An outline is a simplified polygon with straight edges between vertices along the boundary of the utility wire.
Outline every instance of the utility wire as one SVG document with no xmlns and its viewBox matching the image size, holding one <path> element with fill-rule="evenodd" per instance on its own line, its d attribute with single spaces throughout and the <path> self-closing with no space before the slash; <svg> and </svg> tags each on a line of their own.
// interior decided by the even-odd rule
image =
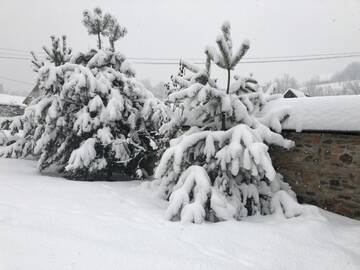
<svg viewBox="0 0 360 270">
<path fill-rule="evenodd" d="M 28 60 L 26 61 L 33 59 L 29 57 L 25 57 L 9 56 L 4 56 L 0 55 L 0 59 L 5 59 L 20 60 Z"/>
<path fill-rule="evenodd" d="M 325 57 L 300 58 L 294 59 L 267 60 L 257 61 L 248 61 L 238 62 L 242 64 L 261 63 L 278 63 L 291 62 L 310 61 L 314 61 L 332 59 L 349 58 L 360 57 L 360 54 L 356 54 L 352 55 L 345 55 L 339 56 L 337 55 Z M 159 62 L 139 61 L 135 61 L 132 63 L 136 64 L 157 65 L 177 65 L 180 63 L 178 62 Z M 2 76 L 0 76 L 0 78 L 6 80 L 24 84 L 33 85 L 33 83 L 23 81 L 6 77 Z M 16 60 L 28 60 L 32 58 L 14 57 L 4 57 L 0 56 L 0 60 L 2 58 Z M 204 62 L 195 62 L 195 64 L 204 64 Z"/>
<path fill-rule="evenodd" d="M 342 56 L 360 54 L 360 52 L 348 52 L 344 53 L 334 53 L 314 54 L 308 54 L 296 55 L 278 56 L 274 56 L 254 57 L 247 57 L 241 58 L 245 60 L 249 59 L 271 59 L 288 58 L 309 57 L 331 56 Z M 172 61 L 181 59 L 179 58 L 165 58 L 137 57 L 128 57 L 128 59 L 135 60 L 152 60 L 154 61 L 158 60 L 163 61 Z M 203 58 L 184 58 L 184 60 L 205 61 L 205 59 Z"/>
<path fill-rule="evenodd" d="M 328 53 L 308 54 L 292 55 L 274 56 L 252 57 L 246 57 L 242 58 L 245 60 L 250 59 L 254 60 L 257 59 L 272 59 L 287 58 L 308 57 L 332 56 L 349 55 L 360 54 L 360 52 L 342 52 L 340 53 Z M 180 59 L 181 58 L 169 58 L 149 57 L 128 57 L 129 60 L 139 60 L 144 61 L 142 60 L 148 61 L 146 60 L 159 61 L 176 61 Z M 17 49 L 5 48 L 1 48 L 0 46 L 0 50 L 9 51 L 15 52 L 10 54 L 18 54 L 18 56 L 25 56 L 22 54 L 26 53 L 28 56 L 30 53 L 30 51 Z M 206 60 L 203 58 L 183 58 L 187 60 L 202 61 Z M 9 54 L 6 52 L 0 52 L 2 54 Z M 21 52 L 21 54 L 17 53 L 16 52 Z M 44 54 L 43 52 L 39 52 L 39 53 Z"/>
<path fill-rule="evenodd" d="M 328 56 L 320 57 L 314 57 L 298 58 L 280 59 L 268 60 L 264 60 L 244 61 L 238 63 L 242 64 L 261 63 L 271 63 L 292 62 L 310 61 L 323 60 L 332 59 L 351 58 L 360 57 L 360 52 L 359 54 L 339 55 Z M 169 62 L 151 61 L 147 61 L 135 60 L 131 63 L 137 64 L 162 65 L 178 65 L 180 60 L 180 58 L 178 61 L 174 62 Z M 29 57 L 6 56 L 1 55 L 0 54 L 0 59 L 19 60 L 30 60 L 33 58 Z M 206 64 L 204 63 L 206 62 L 203 61 L 199 62 L 194 62 L 194 64 Z"/>
<path fill-rule="evenodd" d="M 271 63 L 290 62 L 311 61 L 323 60 L 332 59 L 351 58 L 360 57 L 360 54 L 355 54 L 351 55 L 340 55 L 324 57 L 319 57 L 301 58 L 288 59 L 272 60 L 254 61 L 247 61 L 239 62 L 240 64 L 243 63 L 243 64 L 250 63 Z"/>
<path fill-rule="evenodd" d="M 7 56 L 15 56 L 26 57 L 30 57 L 31 54 L 29 53 L 26 54 L 24 53 L 8 52 L 4 52 L 0 50 L 0 54 Z"/>
<path fill-rule="evenodd" d="M 356 55 L 360 54 L 360 52 L 346 52 L 344 53 L 331 53 L 313 54 L 305 54 L 297 55 L 279 56 L 274 56 L 256 57 L 245 57 L 242 59 L 271 59 L 288 58 L 296 58 L 301 57 L 301 58 L 305 57 L 309 57 L 334 56 L 343 56 L 352 55 Z"/>
<path fill-rule="evenodd" d="M 264 63 L 274 63 L 291 62 L 312 61 L 325 60 L 332 59 L 351 58 L 360 57 L 360 54 L 355 54 L 353 55 L 341 55 L 324 57 L 320 57 L 302 58 L 286 59 L 268 60 L 264 60 L 244 61 L 240 61 L 239 64 L 243 64 Z M 178 62 L 165 62 L 145 61 L 138 61 L 136 60 L 131 63 L 138 64 L 161 65 L 177 65 L 180 63 Z M 205 62 L 194 62 L 194 64 L 205 64 Z"/>
<path fill-rule="evenodd" d="M 8 48 L 4 48 L 0 47 L 0 50 L 10 51 L 17 52 L 23 52 L 30 53 L 30 51 L 18 49 Z"/>
<path fill-rule="evenodd" d="M 294 62 L 311 61 L 315 61 L 333 59 L 351 58 L 360 57 L 360 53 L 355 53 L 357 54 L 345 54 L 337 55 L 333 54 L 328 56 L 320 57 L 302 57 L 285 59 L 263 60 L 245 61 L 239 62 L 240 64 L 267 63 L 277 63 Z M 172 62 L 147 61 L 142 61 L 136 60 L 131 63 L 135 64 L 158 65 L 178 65 L 180 61 Z M 29 61 L 32 57 L 25 58 L 27 57 L 0 56 L 0 59 L 19 60 L 25 60 Z M 0 79 L 2 79 L 15 82 L 24 84 L 33 85 L 33 83 L 28 82 L 11 78 L 0 76 Z M 205 62 L 196 62 L 193 64 L 205 64 Z"/>
<path fill-rule="evenodd" d="M 0 79 L 2 79 L 10 81 L 24 84 L 33 85 L 33 83 L 28 82 L 24 81 L 11 78 L 3 76 L 0 76 Z"/>
<path fill-rule="evenodd" d="M 12 53 L 21 54 L 25 54 L 30 55 L 30 53 L 34 50 L 23 50 L 19 49 L 5 48 L 1 48 L 0 46 L 0 51 L 10 52 Z M 34 51 L 35 53 L 44 54 L 44 52 L 42 51 Z"/>
</svg>

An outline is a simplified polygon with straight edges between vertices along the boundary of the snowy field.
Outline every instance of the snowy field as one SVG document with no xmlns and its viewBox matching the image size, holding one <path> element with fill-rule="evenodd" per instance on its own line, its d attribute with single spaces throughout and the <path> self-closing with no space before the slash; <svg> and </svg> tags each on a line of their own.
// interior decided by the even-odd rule
<svg viewBox="0 0 360 270">
<path fill-rule="evenodd" d="M 208 223 L 197 225 L 165 221 L 163 216 L 168 203 L 154 197 L 151 192 L 139 186 L 139 182 L 76 182 L 54 177 L 37 175 L 34 161 L 7 160 L 0 159 L 0 269 L 15 270 L 115 269 L 270 269 L 278 270 L 305 269 L 355 269 L 360 269 L 360 222 L 322 211 L 323 217 L 302 217 L 286 220 L 263 217 L 250 218 L 241 222 L 230 221 L 212 224 Z"/>
</svg>

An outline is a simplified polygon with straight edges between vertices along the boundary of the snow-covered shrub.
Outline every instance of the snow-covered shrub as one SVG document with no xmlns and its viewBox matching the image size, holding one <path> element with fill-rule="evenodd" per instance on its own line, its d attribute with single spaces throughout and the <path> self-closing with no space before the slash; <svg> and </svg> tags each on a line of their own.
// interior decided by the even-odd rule
<svg viewBox="0 0 360 270">
<path fill-rule="evenodd" d="M 24 114 L 11 123 L 10 130 L 15 133 L 21 130 L 24 136 L 0 150 L 0 156 L 7 157 L 22 157 L 32 155 L 38 157 L 38 168 L 42 170 L 52 165 L 56 165 L 67 177 L 79 179 L 92 179 L 97 176 L 110 177 L 113 172 L 126 174 L 132 176 L 142 177 L 151 172 L 151 166 L 156 148 L 156 143 L 153 136 L 166 116 L 166 110 L 164 104 L 156 98 L 135 77 L 135 72 L 123 54 L 115 52 L 112 44 L 110 49 L 100 50 L 92 50 L 87 53 L 80 53 L 71 57 L 70 61 L 59 65 L 46 59 L 38 65 L 38 84 L 42 94 L 27 107 Z M 98 177 L 97 180 L 107 179 Z"/>
<path fill-rule="evenodd" d="M 231 78 L 231 73 L 249 48 L 249 41 L 244 41 L 237 52 L 233 52 L 232 42 L 230 34 L 230 25 L 226 22 L 222 27 L 222 32 L 216 40 L 219 50 L 211 47 L 206 48 L 206 64 L 204 70 L 183 60 L 181 64 L 189 74 L 182 73 L 181 76 L 174 76 L 173 80 L 180 86 L 169 95 L 169 100 L 174 103 L 181 112 L 169 122 L 165 124 L 165 130 L 180 123 L 192 127 L 180 136 L 170 141 L 170 146 L 163 154 L 155 174 L 155 184 L 159 185 L 160 194 L 170 202 L 166 215 L 169 220 L 179 220 L 199 223 L 205 220 L 217 220 L 240 219 L 248 215 L 261 214 L 268 214 L 275 211 L 271 204 L 271 199 L 279 189 L 293 196 L 291 189 L 274 170 L 268 151 L 268 145 L 273 144 L 289 149 L 295 144 L 291 141 L 287 140 L 280 135 L 282 119 L 287 115 L 287 111 L 280 111 L 270 116 L 258 117 L 265 103 L 280 96 L 272 94 L 274 86 L 264 91 L 252 76 L 242 77 L 236 74 Z M 211 66 L 213 62 L 227 73 L 226 87 L 222 87 L 216 80 L 211 78 Z"/>
</svg>

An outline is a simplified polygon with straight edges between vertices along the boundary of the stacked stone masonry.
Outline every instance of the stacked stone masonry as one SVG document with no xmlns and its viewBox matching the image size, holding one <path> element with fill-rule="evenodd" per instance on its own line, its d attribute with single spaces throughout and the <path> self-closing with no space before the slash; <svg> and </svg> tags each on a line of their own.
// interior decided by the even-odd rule
<svg viewBox="0 0 360 270">
<path fill-rule="evenodd" d="M 283 132 L 284 137 L 295 141 L 296 147 L 290 150 L 282 149 L 278 147 L 272 147 L 270 153 L 273 160 L 274 167 L 284 176 L 286 181 L 289 182 L 297 194 L 300 202 L 313 204 L 333 212 L 353 218 L 360 219 L 360 133 L 356 134 L 337 133 L 307 132 L 298 133 L 290 131 Z"/>
</svg>

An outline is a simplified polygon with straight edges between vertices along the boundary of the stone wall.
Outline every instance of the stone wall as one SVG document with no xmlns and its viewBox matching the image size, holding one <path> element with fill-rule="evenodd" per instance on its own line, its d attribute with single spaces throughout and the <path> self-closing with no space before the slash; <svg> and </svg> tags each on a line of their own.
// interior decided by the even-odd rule
<svg viewBox="0 0 360 270">
<path fill-rule="evenodd" d="M 19 115 L 23 114 L 24 110 L 24 107 L 11 105 L 6 105 L 0 104 L 0 117 L 10 117 Z"/>
<path fill-rule="evenodd" d="M 287 131 L 283 133 L 284 137 L 295 141 L 296 145 L 293 149 L 288 150 L 277 147 L 271 147 L 270 153 L 273 159 L 273 166 L 285 177 L 286 181 L 290 183 L 297 194 L 300 202 L 310 203 L 331 211 L 353 218 L 360 219 L 360 134 L 308 132 L 297 133 L 295 132 Z"/>
</svg>

